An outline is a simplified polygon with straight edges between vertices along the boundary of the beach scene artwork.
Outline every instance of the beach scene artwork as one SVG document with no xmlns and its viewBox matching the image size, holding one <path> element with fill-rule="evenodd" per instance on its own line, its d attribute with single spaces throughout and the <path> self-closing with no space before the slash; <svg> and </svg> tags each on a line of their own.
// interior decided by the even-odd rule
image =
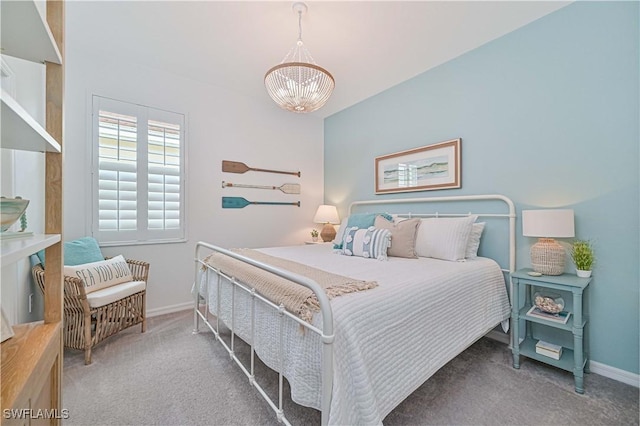
<svg viewBox="0 0 640 426">
<path fill-rule="evenodd" d="M 461 187 L 460 156 L 460 149 L 461 139 L 454 139 L 434 144 L 376 157 L 375 162 L 375 194 L 397 192 L 426 191 Z"/>
<path fill-rule="evenodd" d="M 419 186 L 428 182 L 428 180 L 438 177 L 449 177 L 449 158 L 445 155 L 427 158 L 387 165 L 384 167 L 383 176 L 383 184 L 395 187 L 410 187 Z"/>
</svg>

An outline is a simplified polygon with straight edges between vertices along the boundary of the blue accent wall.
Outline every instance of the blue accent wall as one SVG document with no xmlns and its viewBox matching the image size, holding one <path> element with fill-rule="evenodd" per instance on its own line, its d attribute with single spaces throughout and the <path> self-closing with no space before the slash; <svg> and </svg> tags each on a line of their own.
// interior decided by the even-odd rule
<svg viewBox="0 0 640 426">
<path fill-rule="evenodd" d="M 516 203 L 519 218 L 522 208 L 571 208 L 575 210 L 576 238 L 594 240 L 597 259 L 589 299 L 590 315 L 591 360 L 634 373 L 639 373 L 640 229 L 639 117 L 640 41 L 639 2 L 576 2 L 556 12 L 327 118 L 325 122 L 325 202 L 338 205 L 342 217 L 351 201 L 405 197 L 498 193 L 508 196 Z M 374 157 L 460 137 L 462 141 L 462 189 L 387 195 L 374 195 Z M 530 266 L 529 249 L 535 240 L 521 236 L 521 223 L 517 219 L 518 268 Z"/>
</svg>

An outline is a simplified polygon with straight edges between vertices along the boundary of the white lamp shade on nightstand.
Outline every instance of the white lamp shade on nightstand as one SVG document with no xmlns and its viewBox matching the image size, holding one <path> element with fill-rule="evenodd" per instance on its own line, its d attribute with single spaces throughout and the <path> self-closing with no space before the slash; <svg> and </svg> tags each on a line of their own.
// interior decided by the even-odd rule
<svg viewBox="0 0 640 426">
<path fill-rule="evenodd" d="M 550 209 L 546 210 L 522 210 L 522 218 L 523 236 L 530 237 L 539 237 L 538 242 L 531 247 L 531 260 L 534 271 L 547 275 L 560 275 L 564 272 L 566 255 L 564 247 L 554 240 L 554 238 L 570 238 L 575 236 L 574 217 L 574 212 L 570 209 Z"/>
<path fill-rule="evenodd" d="M 320 235 L 323 241 L 332 241 L 335 237 L 336 233 L 335 229 L 332 224 L 337 224 L 340 222 L 338 212 L 336 206 L 330 205 L 320 205 L 317 210 L 313 221 L 316 223 L 323 223 L 324 225 Z"/>
</svg>

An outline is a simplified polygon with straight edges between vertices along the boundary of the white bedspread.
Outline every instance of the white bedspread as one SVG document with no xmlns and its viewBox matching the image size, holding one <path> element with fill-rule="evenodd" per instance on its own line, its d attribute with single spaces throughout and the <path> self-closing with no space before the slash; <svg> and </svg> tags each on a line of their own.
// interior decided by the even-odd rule
<svg viewBox="0 0 640 426">
<path fill-rule="evenodd" d="M 510 309 L 503 275 L 497 263 L 490 259 L 479 258 L 465 262 L 452 262 L 423 258 L 417 259 L 389 258 L 388 262 L 333 254 L 330 244 L 311 245 L 260 249 L 265 253 L 302 263 L 337 274 L 364 280 L 375 280 L 380 284 L 377 288 L 336 298 L 331 302 L 335 327 L 333 396 L 329 424 L 346 425 L 381 424 L 386 415 L 445 364 L 479 338 L 509 317 Z M 320 390 L 321 341 L 314 333 L 302 333 L 295 321 L 287 320 L 285 331 L 285 356 L 283 373 L 290 383 L 293 400 L 302 405 L 320 408 Z M 278 346 L 268 343 L 278 341 L 278 316 L 265 308 L 258 307 L 256 315 L 257 338 L 254 344 L 258 355 L 271 368 L 279 370 Z M 244 340 L 250 340 L 250 298 L 236 291 L 236 312 L 233 329 Z M 230 325 L 230 288 L 223 285 L 221 289 L 220 319 Z M 216 280 L 209 278 L 208 297 L 211 313 L 216 315 L 217 297 Z M 321 325 L 317 314 L 313 324 Z M 201 280 L 202 293 L 206 279 Z M 244 308 L 246 313 L 241 315 L 239 308 Z"/>
</svg>

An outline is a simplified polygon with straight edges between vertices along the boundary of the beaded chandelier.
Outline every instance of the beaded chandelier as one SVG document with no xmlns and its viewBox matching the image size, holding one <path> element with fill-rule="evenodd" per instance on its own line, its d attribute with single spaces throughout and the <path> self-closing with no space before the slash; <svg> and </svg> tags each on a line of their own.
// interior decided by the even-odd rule
<svg viewBox="0 0 640 426">
<path fill-rule="evenodd" d="M 265 84 L 267 91 L 273 100 L 282 108 L 292 112 L 301 113 L 308 113 L 319 109 L 327 102 L 335 86 L 334 78 L 328 71 L 317 65 L 302 42 L 302 29 L 301 22 L 302 14 L 307 11 L 307 6 L 303 3 L 293 3 L 293 11 L 298 13 L 299 35 L 296 43 L 284 58 L 281 63 L 271 68 L 265 75 Z"/>
</svg>

